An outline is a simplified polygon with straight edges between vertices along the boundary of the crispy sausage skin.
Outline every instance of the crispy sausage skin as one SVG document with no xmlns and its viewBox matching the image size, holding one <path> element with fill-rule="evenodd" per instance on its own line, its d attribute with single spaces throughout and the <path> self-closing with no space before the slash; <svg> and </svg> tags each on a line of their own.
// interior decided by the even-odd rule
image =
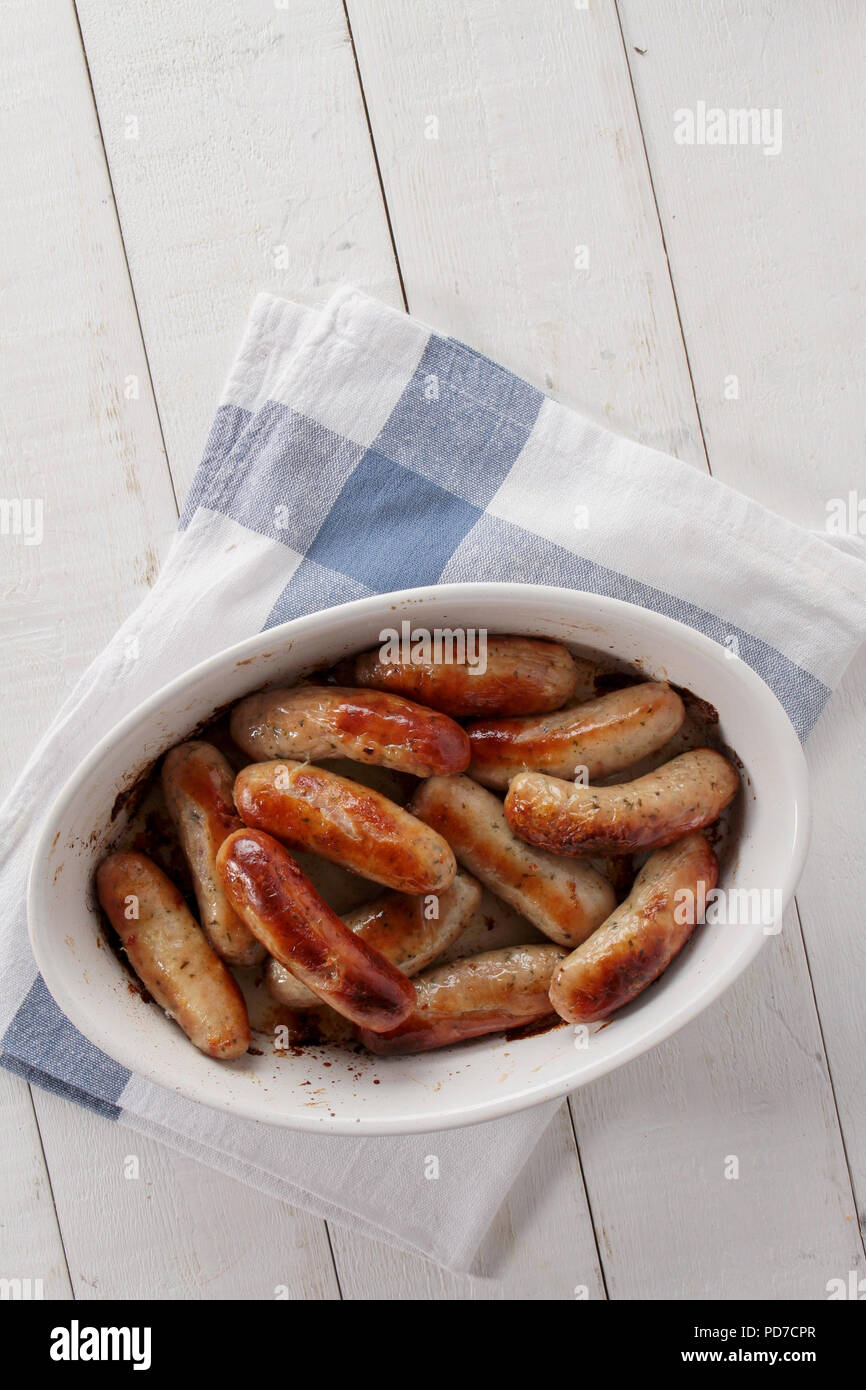
<svg viewBox="0 0 866 1390">
<path fill-rule="evenodd" d="M 556 1015 L 548 995 L 552 974 L 566 955 L 562 948 L 548 944 L 535 944 L 489 951 L 428 970 L 415 978 L 417 1001 L 415 1010 L 400 1026 L 382 1035 L 361 1030 L 360 1038 L 369 1049 L 377 1053 L 413 1053 L 445 1046 L 475 1037 L 522 1026 Z"/>
<path fill-rule="evenodd" d="M 227 761 L 216 748 L 205 742 L 194 741 L 180 745 L 169 752 L 164 760 L 161 777 L 166 804 L 192 875 L 202 929 L 216 952 L 231 965 L 254 965 L 265 957 L 262 946 L 229 906 L 216 870 L 215 862 L 218 849 L 227 835 L 243 825 L 234 808 L 232 791 L 234 775 Z"/>
<path fill-rule="evenodd" d="M 459 871 L 452 885 L 438 896 L 438 918 L 428 918 L 426 898 L 396 893 L 389 893 L 342 917 L 343 924 L 408 976 L 413 976 L 430 964 L 457 939 L 469 924 L 481 900 L 481 886 L 468 874 Z M 270 959 L 266 972 L 266 982 L 272 997 L 294 1009 L 316 1008 L 321 1000 L 276 959 Z"/>
<path fill-rule="evenodd" d="M 115 852 L 99 865 L 96 876 L 97 898 L 121 940 L 132 968 L 155 1000 L 181 1028 L 197 1048 L 210 1057 L 225 1060 L 241 1056 L 250 1046 L 250 1030 L 245 1003 L 237 984 L 189 912 L 181 893 L 152 860 L 137 852 Z"/>
<path fill-rule="evenodd" d="M 630 1001 L 662 973 L 685 944 L 697 924 L 701 891 L 707 895 L 718 882 L 718 862 L 704 835 L 696 832 L 652 854 L 638 875 L 629 896 L 601 926 L 557 967 L 550 989 L 550 999 L 558 1014 L 571 1023 L 586 1023 L 601 1020 Z"/>
<path fill-rule="evenodd" d="M 379 650 L 363 653 L 341 667 L 356 685 L 399 693 L 453 717 L 501 716 L 538 713 L 555 709 L 577 695 L 588 699 L 594 691 L 596 669 L 591 663 L 574 658 L 564 646 L 553 641 L 513 636 L 490 636 L 486 642 L 486 669 L 448 660 L 398 662 L 382 661 Z"/>
<path fill-rule="evenodd" d="M 377 951 L 347 928 L 320 896 L 285 847 L 266 833 L 245 828 L 234 832 L 223 843 L 217 857 L 218 870 L 230 903 L 274 958 L 288 968 L 322 1000 L 355 1023 L 380 1032 L 398 1025 L 412 1010 L 416 996 L 411 981 Z"/>
<path fill-rule="evenodd" d="M 436 893 L 450 886 L 457 870 L 454 855 L 443 838 L 386 797 L 355 782 L 319 767 L 286 761 L 252 764 L 237 775 L 234 790 L 236 804 L 244 824 L 263 830 L 292 845 L 308 849 L 386 887 L 409 894 Z"/>
<path fill-rule="evenodd" d="M 461 772 L 468 766 L 470 751 L 467 733 L 448 716 L 384 691 L 308 685 L 259 693 L 242 700 L 232 711 L 230 725 L 232 738 L 249 757 L 259 762 L 285 758 L 314 761 L 343 756 L 362 763 L 382 765 L 420 777 Z"/>
<path fill-rule="evenodd" d="M 530 843 L 559 855 L 576 856 L 619 855 L 664 846 L 689 833 L 712 824 L 737 793 L 740 778 L 732 765 L 718 752 L 702 747 L 679 755 L 653 772 L 630 782 L 604 787 L 581 786 L 534 772 L 520 773 L 511 782 L 504 806 L 507 820 L 514 833 Z"/>
<path fill-rule="evenodd" d="M 496 894 L 525 915 L 540 930 L 558 944 L 573 948 L 594 930 L 614 908 L 616 898 L 608 881 L 591 866 L 566 862 L 529 847 L 509 830 L 501 800 L 465 775 L 430 779 L 417 788 L 409 808 L 448 841 L 460 863 Z"/>
<path fill-rule="evenodd" d="M 597 779 L 622 770 L 662 747 L 681 727 L 686 713 L 681 698 L 665 683 L 647 682 L 611 692 L 591 701 L 538 717 L 480 721 L 470 725 L 468 731 L 473 751 L 469 774 L 486 786 L 505 790 L 513 776 L 526 769 L 566 778 L 574 778 L 578 767 L 586 767 L 588 779 Z"/>
</svg>

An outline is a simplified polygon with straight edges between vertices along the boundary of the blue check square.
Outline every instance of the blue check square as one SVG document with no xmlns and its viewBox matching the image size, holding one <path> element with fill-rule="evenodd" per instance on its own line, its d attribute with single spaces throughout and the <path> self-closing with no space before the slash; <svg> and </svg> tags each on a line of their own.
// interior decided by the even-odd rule
<svg viewBox="0 0 866 1390">
<path fill-rule="evenodd" d="M 309 559 L 329 569 L 344 573 L 377 593 L 436 582 L 455 549 L 482 514 L 480 509 L 418 474 L 398 465 L 373 449 L 367 451 L 345 483 L 307 553 Z"/>
</svg>

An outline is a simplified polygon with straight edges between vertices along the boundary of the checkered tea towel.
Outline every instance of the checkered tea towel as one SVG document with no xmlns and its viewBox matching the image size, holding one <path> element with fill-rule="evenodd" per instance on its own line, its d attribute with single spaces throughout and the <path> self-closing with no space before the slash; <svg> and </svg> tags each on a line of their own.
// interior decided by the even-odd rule
<svg viewBox="0 0 866 1390">
<path fill-rule="evenodd" d="M 474 579 L 541 582 L 607 594 L 669 615 L 736 649 L 776 693 L 801 737 L 808 734 L 866 631 L 866 564 L 860 558 L 790 524 L 693 468 L 590 423 L 476 352 L 347 287 L 316 311 L 263 294 L 255 302 L 170 553 L 151 592 L 79 682 L 37 748 L 0 813 L 0 1040 L 7 1069 L 300 1207 L 431 1257 L 452 1269 L 467 1269 L 487 1226 L 555 1110 L 551 1104 L 503 1119 L 434 1136 L 358 1139 L 294 1133 L 214 1112 L 135 1077 L 89 1044 L 61 1014 L 37 974 L 26 937 L 24 888 L 38 827 L 55 790 L 100 737 L 146 697 L 205 657 L 262 629 L 343 601 L 410 586 Z M 433 1151 L 439 1156 L 439 1181 L 424 1180 L 424 1158 Z"/>
</svg>

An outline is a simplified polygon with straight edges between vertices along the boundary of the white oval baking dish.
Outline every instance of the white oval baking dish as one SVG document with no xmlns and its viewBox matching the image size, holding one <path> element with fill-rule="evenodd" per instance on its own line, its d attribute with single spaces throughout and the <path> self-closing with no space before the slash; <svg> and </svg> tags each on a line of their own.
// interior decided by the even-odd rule
<svg viewBox="0 0 866 1390">
<path fill-rule="evenodd" d="M 483 1121 L 556 1097 L 623 1064 L 668 1037 L 710 1004 L 748 966 L 766 938 L 766 926 L 703 926 L 660 981 L 585 1041 L 567 1026 L 514 1041 L 497 1036 L 418 1056 L 378 1058 L 319 1047 L 286 1056 L 270 1050 L 224 1064 L 203 1057 L 160 1010 L 131 991 L 124 969 L 102 938 L 91 894 L 91 876 L 122 822 L 110 818 L 115 801 L 141 771 L 218 708 L 267 683 L 286 683 L 348 654 L 378 645 L 380 632 L 409 618 L 414 627 L 469 627 L 552 638 L 606 652 L 687 688 L 716 706 L 722 738 L 740 757 L 747 773 L 741 833 L 723 887 L 772 892 L 787 905 L 804 863 L 808 834 L 808 788 L 805 760 L 790 722 L 774 695 L 751 668 L 709 638 L 664 616 L 609 598 L 551 587 L 477 583 L 424 588 L 356 601 L 271 629 L 209 659 L 150 698 L 101 740 L 60 793 L 46 820 L 32 864 L 28 895 L 29 930 L 36 961 L 56 1002 L 84 1035 L 130 1071 L 199 1102 L 253 1119 L 310 1131 L 362 1135 L 421 1132 Z"/>
</svg>

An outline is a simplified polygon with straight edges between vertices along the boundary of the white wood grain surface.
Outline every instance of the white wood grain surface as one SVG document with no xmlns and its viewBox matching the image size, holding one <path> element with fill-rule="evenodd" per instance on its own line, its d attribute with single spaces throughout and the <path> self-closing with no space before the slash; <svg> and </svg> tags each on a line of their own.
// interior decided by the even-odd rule
<svg viewBox="0 0 866 1390">
<path fill-rule="evenodd" d="M 41 1282 L 42 1295 L 48 1299 L 70 1299 L 73 1295 L 46 1164 L 28 1086 L 5 1071 L 0 1071 L 0 1225 L 0 1276 Z"/>
<path fill-rule="evenodd" d="M 337 1298 L 339 1293 L 324 1223 L 178 1154 L 117 1124 L 70 1107 L 63 1099 L 40 1093 L 36 1105 L 75 1299 L 84 1300 L 118 1297 L 137 1299 L 268 1299 Z"/>
<path fill-rule="evenodd" d="M 4 724 L 0 773 L 8 782 L 64 691 L 152 579 L 191 473 L 249 300 L 262 287 L 313 301 L 343 277 L 459 336 L 615 428 L 675 453 L 812 527 L 823 526 L 827 499 L 862 485 L 863 299 L 858 257 L 866 208 L 856 117 L 864 45 L 852 4 L 797 11 L 790 24 L 757 3 L 575 5 L 563 0 L 318 0 L 255 5 L 81 2 L 54 1 L 49 25 L 22 3 L 4 5 L 6 52 L 3 235 L 7 266 L 3 344 L 3 495 L 45 498 L 44 544 L 1 538 Z M 663 1048 L 578 1093 L 559 1115 L 494 1222 L 472 1275 L 462 1278 L 274 1202 L 92 1115 L 3 1076 L 4 1163 L 0 1188 L 0 1274 L 42 1276 L 49 1297 L 310 1298 L 468 1299 L 690 1297 L 823 1298 L 827 1280 L 864 1264 L 855 1194 L 866 1204 L 866 1131 L 857 1061 L 863 1055 L 866 948 L 859 922 L 866 830 L 859 784 L 865 749 L 862 657 L 812 739 L 818 826 L 795 912 L 744 981 Z M 672 112 L 697 102 L 782 109 L 782 151 L 677 146 Z M 727 1156 L 739 1157 L 740 1179 L 724 1178 Z M 127 1157 L 138 1159 L 138 1179 L 123 1176 Z M 70 573 L 81 597 L 69 605 Z"/>
<path fill-rule="evenodd" d="M 117 207 L 176 490 L 182 500 L 198 462 L 217 398 L 253 297 L 262 289 L 303 302 L 319 302 L 341 279 L 353 280 L 396 307 L 403 302 L 341 0 L 292 0 L 292 4 L 239 5 L 232 0 L 216 0 L 205 7 L 165 0 L 131 8 L 120 0 L 80 0 L 78 8 Z"/>
<path fill-rule="evenodd" d="M 141 337 L 74 12 L 70 4 L 55 4 L 52 23 L 39 23 L 33 7 L 20 3 L 3 6 L 5 76 L 0 94 L 3 112 L 3 197 L 0 201 L 0 233 L 4 250 L 2 442 L 3 497 L 43 503 L 44 540 L 37 546 L 16 535 L 0 535 L 3 604 L 0 618 L 5 679 L 0 752 L 0 781 L 6 787 L 50 715 L 94 652 L 104 645 L 153 579 L 177 519 Z"/>
</svg>

